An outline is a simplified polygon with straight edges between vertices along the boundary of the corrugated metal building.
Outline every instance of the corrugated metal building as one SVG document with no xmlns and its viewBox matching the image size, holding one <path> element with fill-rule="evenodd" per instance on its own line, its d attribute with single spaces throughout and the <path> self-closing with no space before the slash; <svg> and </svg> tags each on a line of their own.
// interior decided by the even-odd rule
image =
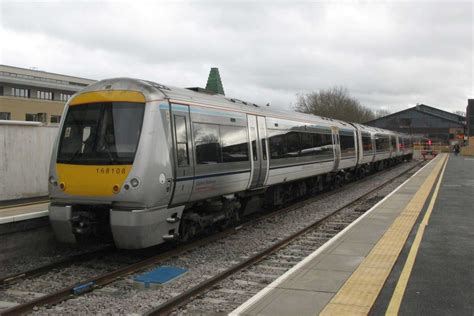
<svg viewBox="0 0 474 316">
<path fill-rule="evenodd" d="M 435 108 L 424 104 L 419 104 L 415 106 L 402 111 L 398 112 L 370 121 L 364 124 L 376 127 L 388 129 L 425 137 L 430 139 L 434 142 L 448 143 L 453 140 L 461 140 L 465 133 L 466 123 L 466 118 L 462 116 Z"/>
</svg>

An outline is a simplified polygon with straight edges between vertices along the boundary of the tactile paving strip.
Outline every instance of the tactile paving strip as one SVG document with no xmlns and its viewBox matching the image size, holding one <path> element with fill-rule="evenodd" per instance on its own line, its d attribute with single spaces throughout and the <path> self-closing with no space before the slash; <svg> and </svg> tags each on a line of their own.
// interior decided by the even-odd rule
<svg viewBox="0 0 474 316">
<path fill-rule="evenodd" d="M 391 271 L 425 203 L 446 160 L 447 156 L 445 154 L 437 163 L 432 172 L 427 178 L 405 208 L 396 219 L 364 260 L 319 315 L 367 315 L 369 312 Z"/>
</svg>

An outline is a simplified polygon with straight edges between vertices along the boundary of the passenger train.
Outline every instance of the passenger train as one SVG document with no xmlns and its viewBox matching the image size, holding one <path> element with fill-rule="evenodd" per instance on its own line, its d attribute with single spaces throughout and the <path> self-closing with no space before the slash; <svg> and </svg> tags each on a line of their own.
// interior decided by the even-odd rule
<svg viewBox="0 0 474 316">
<path fill-rule="evenodd" d="M 59 134 L 54 146 L 50 167 L 49 184 L 50 203 L 49 214 L 51 224 L 58 241 L 71 243 L 112 236 L 117 248 L 132 249 L 143 248 L 173 240 L 185 240 L 214 227 L 223 227 L 239 221 L 241 217 L 259 210 L 266 205 L 281 205 L 299 197 L 318 192 L 412 157 L 411 136 L 390 131 L 328 118 L 292 112 L 285 112 L 192 88 L 188 89 L 169 87 L 148 81 L 125 78 L 97 81 L 68 100 L 61 122 Z"/>
</svg>

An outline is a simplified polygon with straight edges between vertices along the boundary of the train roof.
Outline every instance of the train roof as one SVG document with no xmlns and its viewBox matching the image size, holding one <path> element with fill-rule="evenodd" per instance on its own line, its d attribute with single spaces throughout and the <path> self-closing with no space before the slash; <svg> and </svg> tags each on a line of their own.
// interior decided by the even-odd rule
<svg viewBox="0 0 474 316">
<path fill-rule="evenodd" d="M 345 122 L 340 120 L 292 111 L 272 108 L 267 106 L 263 106 L 250 102 L 243 101 L 235 98 L 230 98 L 223 95 L 208 93 L 202 89 L 190 88 L 192 89 L 174 87 L 160 84 L 150 81 L 125 77 L 123 78 L 115 78 L 102 80 L 88 86 L 79 93 L 101 90 L 113 89 L 116 90 L 135 90 L 143 93 L 147 101 L 163 99 L 168 99 L 172 102 L 178 102 L 206 106 L 218 107 L 218 108 L 258 115 L 266 116 L 293 121 L 300 121 L 328 126 L 333 126 L 341 128 L 352 129 L 356 126 L 371 133 L 382 133 L 393 134 L 394 132 L 361 124 Z"/>
</svg>

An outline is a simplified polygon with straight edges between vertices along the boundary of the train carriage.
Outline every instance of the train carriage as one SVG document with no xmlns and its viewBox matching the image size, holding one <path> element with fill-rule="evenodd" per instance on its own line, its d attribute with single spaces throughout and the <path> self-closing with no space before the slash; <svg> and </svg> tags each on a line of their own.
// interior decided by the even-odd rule
<svg viewBox="0 0 474 316">
<path fill-rule="evenodd" d="M 277 205 L 369 172 L 377 162 L 410 155 L 404 142 L 407 137 L 399 138 L 396 133 L 322 117 L 273 110 L 235 99 L 185 89 L 173 88 L 142 80 L 119 78 L 97 82 L 74 96 L 67 104 L 51 159 L 50 172 L 50 222 L 59 241 L 72 242 L 111 235 L 118 248 L 143 248 L 169 240 L 186 239 L 214 225 L 228 225 L 244 215 L 260 209 L 263 204 Z M 401 151 L 400 139 L 404 145 Z"/>
</svg>

